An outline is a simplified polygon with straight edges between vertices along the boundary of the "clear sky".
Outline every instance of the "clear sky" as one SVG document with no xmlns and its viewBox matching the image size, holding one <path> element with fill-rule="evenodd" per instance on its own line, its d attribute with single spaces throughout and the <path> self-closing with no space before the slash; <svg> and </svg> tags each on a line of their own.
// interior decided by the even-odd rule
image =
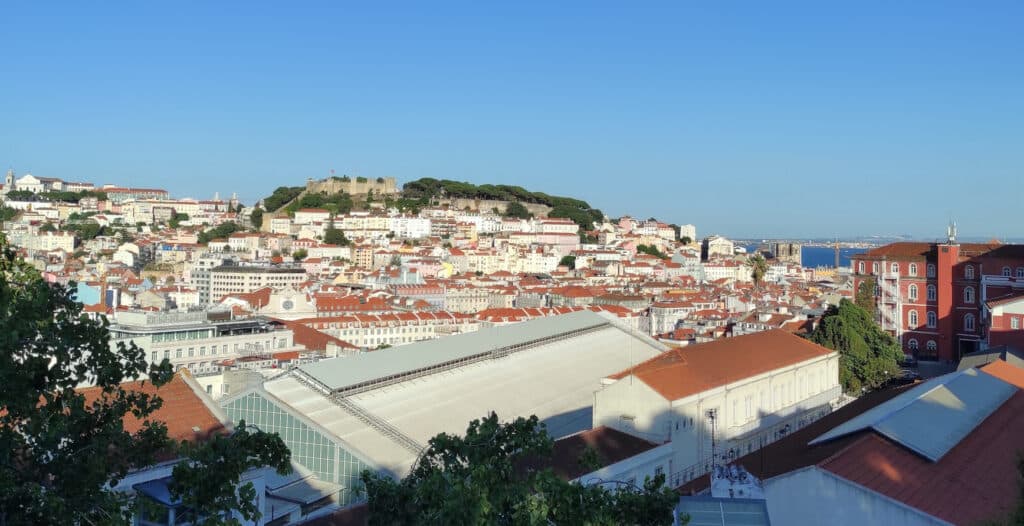
<svg viewBox="0 0 1024 526">
<path fill-rule="evenodd" d="M 902 233 L 937 238 L 952 215 L 965 235 L 1024 238 L 1024 2 L 881 1 L 877 2 L 490 2 L 66 2 L 6 2 L 0 6 L 0 165 L 46 177 L 168 188 L 176 197 L 237 193 L 250 203 L 277 187 L 329 175 L 395 176 L 400 182 L 426 177 L 509 184 L 582 198 L 611 215 L 628 214 L 697 225 L 699 235 L 717 232 L 735 236 L 816 236 Z"/>
</svg>

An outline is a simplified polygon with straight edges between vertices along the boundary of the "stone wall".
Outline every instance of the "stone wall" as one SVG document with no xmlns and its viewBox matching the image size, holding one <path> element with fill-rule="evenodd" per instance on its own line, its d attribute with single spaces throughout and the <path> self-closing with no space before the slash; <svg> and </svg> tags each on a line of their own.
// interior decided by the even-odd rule
<svg viewBox="0 0 1024 526">
<path fill-rule="evenodd" d="M 442 199 L 436 200 L 439 205 L 447 205 L 454 209 L 461 210 L 468 208 L 473 211 L 489 212 L 496 207 L 501 214 L 505 212 L 509 203 L 508 201 L 494 200 L 487 200 L 460 198 Z M 520 203 L 531 213 L 537 217 L 547 217 L 548 214 L 553 208 L 544 204 L 525 203 Z"/>
<path fill-rule="evenodd" d="M 398 192 L 396 181 L 393 177 L 382 178 L 383 182 L 379 182 L 374 178 L 368 178 L 366 182 L 361 182 L 353 177 L 346 181 L 335 178 L 329 178 L 321 181 L 307 180 L 306 187 L 306 192 L 324 192 L 330 194 L 338 193 L 342 191 L 352 195 L 364 195 L 371 191 L 375 194 L 394 194 Z"/>
</svg>

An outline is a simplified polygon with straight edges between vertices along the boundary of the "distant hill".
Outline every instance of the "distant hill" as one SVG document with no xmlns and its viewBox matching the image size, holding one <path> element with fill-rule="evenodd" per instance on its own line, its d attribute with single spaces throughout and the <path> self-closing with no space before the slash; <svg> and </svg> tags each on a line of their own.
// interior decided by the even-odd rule
<svg viewBox="0 0 1024 526">
<path fill-rule="evenodd" d="M 405 183 L 401 191 L 395 192 L 393 180 L 389 178 L 385 187 L 383 178 L 370 182 L 366 193 L 359 197 L 346 191 L 341 178 L 332 178 L 321 181 L 308 181 L 306 186 L 279 187 L 269 196 L 263 199 L 264 209 L 272 213 L 292 213 L 299 208 L 323 208 L 339 214 L 368 208 L 373 203 L 380 203 L 389 208 L 394 207 L 404 211 L 417 212 L 424 207 L 432 205 L 446 205 L 454 208 L 485 212 L 495 211 L 509 217 L 547 217 L 572 219 L 584 230 L 593 230 L 593 223 L 603 220 L 603 213 L 582 200 L 530 191 L 518 186 L 485 184 L 481 185 L 443 179 L 423 178 Z M 376 182 L 381 185 L 375 192 Z M 360 177 L 360 183 L 368 182 Z"/>
</svg>

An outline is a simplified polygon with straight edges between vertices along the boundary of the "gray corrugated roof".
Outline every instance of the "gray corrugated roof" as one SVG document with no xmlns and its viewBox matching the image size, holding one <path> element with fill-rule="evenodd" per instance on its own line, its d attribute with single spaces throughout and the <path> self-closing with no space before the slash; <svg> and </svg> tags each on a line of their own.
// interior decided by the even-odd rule
<svg viewBox="0 0 1024 526">
<path fill-rule="evenodd" d="M 300 366 L 300 370 L 333 391 L 343 388 L 448 362 L 462 359 L 481 353 L 574 331 L 609 324 L 608 320 L 592 311 L 584 310 L 563 315 L 539 318 L 521 323 L 506 326 L 487 328 L 472 332 L 346 357 L 334 358 Z"/>
<path fill-rule="evenodd" d="M 770 526 L 770 520 L 765 500 L 704 497 L 681 497 L 677 509 L 680 513 L 686 513 L 689 517 L 688 526 Z"/>
<path fill-rule="evenodd" d="M 935 378 L 854 418 L 811 441 L 812 445 L 870 428 L 909 449 L 935 462 L 940 459 L 1017 391 L 1016 387 L 976 369 L 970 369 Z"/>
</svg>

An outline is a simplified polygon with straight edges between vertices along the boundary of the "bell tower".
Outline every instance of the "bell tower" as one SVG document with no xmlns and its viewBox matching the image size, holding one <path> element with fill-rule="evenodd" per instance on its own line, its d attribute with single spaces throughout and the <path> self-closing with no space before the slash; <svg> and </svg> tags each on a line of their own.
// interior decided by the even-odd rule
<svg viewBox="0 0 1024 526">
<path fill-rule="evenodd" d="M 2 193 L 5 195 L 9 192 L 14 190 L 14 173 L 13 169 L 9 169 L 6 174 Z"/>
</svg>

